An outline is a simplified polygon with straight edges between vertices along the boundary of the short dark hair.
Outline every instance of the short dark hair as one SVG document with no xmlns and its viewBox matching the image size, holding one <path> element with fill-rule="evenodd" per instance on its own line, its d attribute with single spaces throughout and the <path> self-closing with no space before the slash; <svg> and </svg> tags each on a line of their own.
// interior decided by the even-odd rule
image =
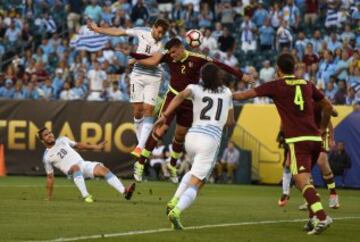
<svg viewBox="0 0 360 242">
<path fill-rule="evenodd" d="M 296 63 L 295 59 L 291 54 L 287 53 L 284 53 L 280 55 L 277 60 L 277 65 L 282 73 L 287 74 L 294 74 L 295 70 L 295 67 Z"/>
<path fill-rule="evenodd" d="M 212 63 L 208 63 L 202 67 L 201 70 L 201 74 L 202 84 L 205 90 L 207 89 L 215 93 L 220 91 L 219 89 L 223 84 L 223 80 L 224 76 L 221 69 L 219 67 Z"/>
<path fill-rule="evenodd" d="M 170 26 L 170 24 L 168 20 L 161 18 L 160 18 L 156 20 L 154 24 L 155 27 L 157 27 L 161 26 L 163 28 L 165 32 L 168 31 L 168 30 Z"/>
<path fill-rule="evenodd" d="M 43 140 L 42 135 L 42 133 L 46 130 L 48 129 L 46 127 L 42 127 L 44 128 L 39 129 L 37 133 L 39 139 L 42 140 Z"/>
<path fill-rule="evenodd" d="M 165 49 L 169 50 L 170 49 L 173 47 L 177 47 L 183 45 L 180 39 L 178 38 L 173 38 L 167 42 L 165 46 Z"/>
</svg>

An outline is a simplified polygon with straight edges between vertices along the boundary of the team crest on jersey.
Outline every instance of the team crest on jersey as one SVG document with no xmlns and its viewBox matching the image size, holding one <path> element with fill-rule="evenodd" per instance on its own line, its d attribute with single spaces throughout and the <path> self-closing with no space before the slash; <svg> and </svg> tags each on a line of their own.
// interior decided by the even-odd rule
<svg viewBox="0 0 360 242">
<path fill-rule="evenodd" d="M 193 62 L 189 62 L 188 64 L 189 68 L 192 68 L 194 66 Z"/>
</svg>

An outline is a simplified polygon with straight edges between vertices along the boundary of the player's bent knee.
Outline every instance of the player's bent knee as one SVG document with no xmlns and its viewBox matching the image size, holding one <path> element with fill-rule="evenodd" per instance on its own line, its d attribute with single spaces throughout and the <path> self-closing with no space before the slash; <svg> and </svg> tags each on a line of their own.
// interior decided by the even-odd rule
<svg viewBox="0 0 360 242">
<path fill-rule="evenodd" d="M 111 171 L 106 167 L 100 164 L 99 164 L 95 166 L 94 171 L 94 176 L 99 176 L 103 177 Z"/>
<path fill-rule="evenodd" d="M 72 165 L 74 166 L 70 166 L 72 167 L 70 168 L 68 173 L 71 174 L 75 174 L 73 173 L 77 172 L 81 170 L 79 166 L 77 165 Z"/>
</svg>

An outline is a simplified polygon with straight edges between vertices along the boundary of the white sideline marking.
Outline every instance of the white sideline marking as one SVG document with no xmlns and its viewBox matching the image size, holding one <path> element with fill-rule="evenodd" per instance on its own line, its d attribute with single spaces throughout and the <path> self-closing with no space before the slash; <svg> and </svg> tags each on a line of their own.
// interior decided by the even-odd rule
<svg viewBox="0 0 360 242">
<path fill-rule="evenodd" d="M 174 230 L 170 228 L 161 228 L 159 229 L 144 230 L 123 232 L 107 234 L 101 234 L 85 236 L 74 237 L 64 238 L 59 238 L 51 240 L 45 240 L 37 241 L 31 240 L 27 242 L 61 242 L 74 241 L 94 239 L 108 238 L 117 237 L 121 237 L 133 235 L 152 234 L 154 233 L 169 232 Z M 229 227 L 235 226 L 254 225 L 272 224 L 289 223 L 305 222 L 308 219 L 294 219 L 292 220 L 278 220 L 260 221 L 232 223 L 216 224 L 209 225 L 193 226 L 185 227 L 185 231 L 188 230 L 198 230 L 210 228 Z M 340 217 L 332 219 L 336 220 L 345 220 L 360 219 L 360 217 Z"/>
</svg>

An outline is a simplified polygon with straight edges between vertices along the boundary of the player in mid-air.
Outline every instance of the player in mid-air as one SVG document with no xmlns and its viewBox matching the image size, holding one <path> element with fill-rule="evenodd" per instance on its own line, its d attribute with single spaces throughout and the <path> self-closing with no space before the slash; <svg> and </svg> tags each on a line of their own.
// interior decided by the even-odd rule
<svg viewBox="0 0 360 242">
<path fill-rule="evenodd" d="M 329 197 L 329 207 L 335 209 L 340 208 L 339 197 L 337 193 L 335 184 L 334 180 L 334 176 L 329 164 L 328 159 L 328 154 L 330 149 L 333 145 L 334 139 L 333 127 L 331 121 L 330 121 L 325 133 L 321 151 L 318 159 L 316 163 L 317 163 L 319 167 L 330 194 Z M 283 173 L 283 193 L 281 197 L 278 202 L 279 206 L 285 206 L 289 198 L 290 194 L 291 173 L 289 169 L 290 165 L 289 156 L 285 163 L 284 171 L 289 171 Z M 320 106 L 318 103 L 314 103 L 314 109 L 315 121 L 318 128 L 320 129 L 322 115 L 322 111 Z M 300 210 L 307 210 L 307 204 L 306 202 L 299 207 Z M 335 117 L 338 115 L 337 110 L 333 109 L 331 116 Z"/>
<path fill-rule="evenodd" d="M 211 173 L 216 162 L 222 134 L 225 124 L 229 125 L 234 124 L 234 119 L 232 99 L 232 93 L 227 87 L 223 85 L 223 72 L 215 65 L 210 63 L 205 65 L 201 69 L 201 79 L 199 84 L 190 84 L 173 99 L 160 115 L 159 119 L 155 124 L 155 128 L 164 125 L 171 116 L 175 113 L 182 103 L 191 100 L 193 104 L 193 123 L 186 135 L 185 142 L 185 150 L 193 162 L 191 169 L 184 177 L 179 186 L 174 196 L 168 204 L 168 217 L 170 221 L 175 229 L 183 229 L 180 219 L 181 213 L 193 203 L 196 198 L 198 191 L 204 184 Z"/>
<path fill-rule="evenodd" d="M 130 76 L 130 100 L 133 106 L 134 118 L 134 122 L 138 144 L 131 154 L 138 158 L 152 129 L 154 121 L 153 113 L 159 91 L 162 75 L 162 71 L 158 64 L 151 67 L 135 63 L 134 67 Z M 136 53 L 151 55 L 152 54 L 163 49 L 163 45 L 162 40 L 169 27 L 169 22 L 164 19 L 157 19 L 151 28 L 146 27 L 132 28 L 124 30 L 119 28 L 110 27 L 110 28 L 99 27 L 94 23 L 92 22 L 87 25 L 89 29 L 97 33 L 115 36 L 124 36 L 124 35 L 137 37 L 138 43 Z"/>
<path fill-rule="evenodd" d="M 171 77 L 168 91 L 162 106 L 162 110 L 166 109 L 172 99 L 176 97 L 179 93 L 185 89 L 188 84 L 197 84 L 199 81 L 199 76 L 201 67 L 208 63 L 213 63 L 227 72 L 236 76 L 239 80 L 248 81 L 252 80 L 251 76 L 247 75 L 211 58 L 201 54 L 185 50 L 183 43 L 178 38 L 174 38 L 165 44 L 166 54 L 158 52 L 154 54 L 150 57 L 133 53 L 132 57 L 136 58 L 138 63 L 148 66 L 156 66 L 160 63 L 168 63 Z M 157 142 L 165 133 L 174 118 L 176 117 L 176 124 L 175 135 L 172 144 L 172 148 L 170 164 L 168 167 L 172 178 L 175 180 L 177 179 L 176 170 L 176 161 L 180 156 L 183 149 L 183 145 L 186 134 L 193 121 L 192 103 L 189 97 L 167 118 L 167 122 L 153 131 L 146 142 L 145 147 L 142 152 L 141 156 L 135 164 L 134 177 L 136 181 L 141 181 L 145 162 L 149 157 Z"/>
<path fill-rule="evenodd" d="M 47 128 L 43 128 L 38 131 L 38 136 L 46 148 L 43 158 L 44 167 L 47 174 L 47 199 L 52 201 L 54 178 L 54 167 L 56 167 L 66 175 L 71 175 L 76 186 L 79 190 L 85 202 L 92 203 L 94 200 L 87 190 L 84 178 L 104 177 L 109 185 L 116 189 L 120 193 L 124 195 L 126 200 L 130 200 L 135 189 L 135 183 L 130 184 L 129 187 L 125 188 L 119 179 L 107 168 L 101 162 L 95 162 L 85 161 L 75 149 L 84 150 L 99 150 L 103 149 L 105 142 L 95 145 L 84 143 L 77 143 L 65 137 L 60 137 L 56 139 L 51 131 Z"/>
<path fill-rule="evenodd" d="M 308 202 L 309 220 L 304 227 L 310 234 L 318 234 L 327 229 L 333 220 L 326 214 L 320 201 L 320 198 L 315 188 L 311 183 L 311 175 L 312 163 L 316 162 L 321 152 L 322 140 L 329 122 L 332 109 L 331 103 L 327 100 L 321 92 L 317 90 L 313 83 L 300 78 L 295 77 L 295 60 L 291 54 L 284 53 L 279 56 L 277 60 L 278 73 L 279 79 L 263 84 L 253 89 L 243 92 L 237 92 L 233 94 L 234 100 L 243 100 L 260 96 L 266 96 L 272 98 L 276 106 L 280 116 L 283 127 L 286 142 L 289 146 L 290 168 L 292 174 L 297 188 L 302 191 L 303 197 Z M 321 107 L 322 113 L 320 129 L 316 126 L 314 114 L 314 103 L 318 103 Z"/>
</svg>

